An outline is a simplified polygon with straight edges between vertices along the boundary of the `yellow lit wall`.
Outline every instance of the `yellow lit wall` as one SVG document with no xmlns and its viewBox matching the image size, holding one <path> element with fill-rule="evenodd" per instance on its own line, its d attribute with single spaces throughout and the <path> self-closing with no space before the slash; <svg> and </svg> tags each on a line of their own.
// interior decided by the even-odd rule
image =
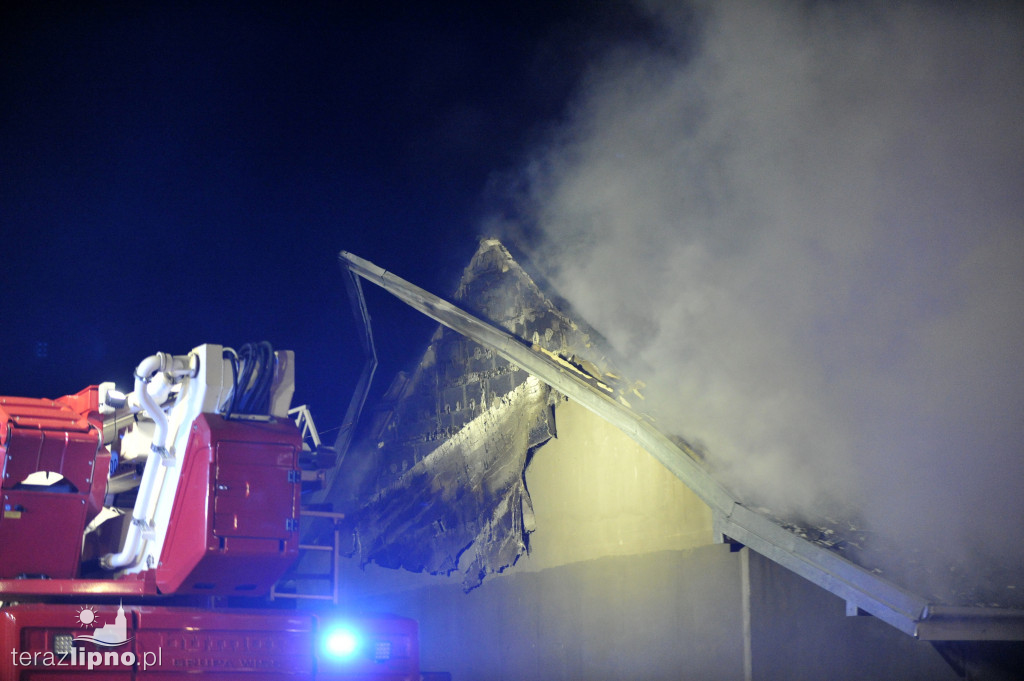
<svg viewBox="0 0 1024 681">
<path fill-rule="evenodd" d="M 620 431 L 574 402 L 563 402 L 556 409 L 557 438 L 540 447 L 527 469 L 526 478 L 536 517 L 536 529 L 530 536 L 530 555 L 519 562 L 518 569 L 535 570 L 608 556 L 622 556 L 692 548 L 712 543 L 712 512 L 682 482 Z"/>
</svg>

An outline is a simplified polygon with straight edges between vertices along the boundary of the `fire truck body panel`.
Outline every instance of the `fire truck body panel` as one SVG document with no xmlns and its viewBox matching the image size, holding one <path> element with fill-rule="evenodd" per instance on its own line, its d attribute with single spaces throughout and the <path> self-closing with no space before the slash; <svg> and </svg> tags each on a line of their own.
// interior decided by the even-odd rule
<svg viewBox="0 0 1024 681">
<path fill-rule="evenodd" d="M 418 631 L 414 620 L 394 617 L 353 617 L 333 619 L 320 613 L 289 611 L 232 609 L 209 610 L 150 606 L 121 607 L 113 606 L 90 607 L 66 604 L 20 604 L 0 612 L 0 638 L 16 644 L 13 651 L 6 649 L 0 659 L 0 680 L 29 681 L 78 678 L 105 681 L 123 680 L 168 681 L 184 678 L 217 681 L 321 681 L 342 679 L 376 681 L 419 681 Z M 116 639 L 107 643 L 91 641 L 81 623 L 84 613 L 103 619 L 107 626 L 121 618 L 124 624 Z"/>
<path fill-rule="evenodd" d="M 298 558 L 302 484 L 303 431 L 288 417 L 294 382 L 293 355 L 259 343 L 236 351 L 217 345 L 203 345 L 180 357 L 157 352 L 137 365 L 134 392 L 123 396 L 106 383 L 54 400 L 0 396 L 0 681 L 54 681 L 61 679 L 168 681 L 195 677 L 220 681 L 289 681 L 337 679 L 387 681 L 420 680 L 417 623 L 391 616 L 344 617 L 333 609 L 269 609 L 264 597 Z M 254 607 L 218 607 L 229 599 Z"/>
</svg>

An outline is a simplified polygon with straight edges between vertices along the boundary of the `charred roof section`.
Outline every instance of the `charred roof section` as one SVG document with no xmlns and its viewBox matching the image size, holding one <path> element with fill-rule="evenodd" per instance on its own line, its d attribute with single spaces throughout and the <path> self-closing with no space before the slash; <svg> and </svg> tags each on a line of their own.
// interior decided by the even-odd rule
<svg viewBox="0 0 1024 681">
<path fill-rule="evenodd" d="M 330 496 L 344 510 L 357 537 L 357 551 L 361 562 L 436 574 L 462 573 L 466 589 L 477 586 L 487 574 L 504 570 L 527 551 L 532 524 L 532 508 L 524 477 L 530 453 L 554 435 L 553 404 L 560 398 L 556 392 L 491 349 L 440 325 L 415 370 L 397 376 L 373 415 L 370 433 L 347 457 Z M 568 317 L 547 297 L 500 242 L 485 239 L 466 269 L 453 299 L 467 310 L 498 325 L 606 393 L 626 399 L 609 362 L 593 346 L 594 331 Z"/>
</svg>

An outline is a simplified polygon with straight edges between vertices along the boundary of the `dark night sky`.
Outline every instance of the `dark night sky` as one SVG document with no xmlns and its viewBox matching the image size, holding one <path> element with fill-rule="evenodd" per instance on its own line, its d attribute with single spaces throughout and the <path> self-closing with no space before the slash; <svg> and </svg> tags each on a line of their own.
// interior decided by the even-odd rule
<svg viewBox="0 0 1024 681">
<path fill-rule="evenodd" d="M 0 41 L 0 215 L 2 234 L 0 394 L 55 397 L 107 379 L 126 384 L 137 361 L 157 350 L 181 354 L 204 341 L 234 346 L 262 338 L 297 352 L 297 403 L 312 403 L 322 429 L 336 426 L 362 363 L 336 253 L 347 249 L 432 290 L 448 295 L 473 251 L 495 174 L 513 167 L 527 148 L 561 114 L 587 63 L 636 22 L 626 7 L 594 3 L 168 3 L 107 2 L 65 3 L 4 3 Z M 370 302 L 383 363 L 377 387 L 422 348 L 434 324 L 373 291 Z"/>
</svg>

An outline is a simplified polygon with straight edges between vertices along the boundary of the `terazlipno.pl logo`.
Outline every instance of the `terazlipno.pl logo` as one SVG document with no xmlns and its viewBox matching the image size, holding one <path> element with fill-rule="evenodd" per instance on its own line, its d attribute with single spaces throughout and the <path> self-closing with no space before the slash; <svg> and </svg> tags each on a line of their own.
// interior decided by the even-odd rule
<svg viewBox="0 0 1024 681">
<path fill-rule="evenodd" d="M 132 639 L 127 638 L 127 619 L 123 607 L 119 605 L 114 623 L 102 625 L 94 630 L 92 635 L 81 635 L 73 637 L 73 641 L 87 641 L 104 647 L 114 647 L 123 645 Z M 97 614 L 95 610 L 87 606 L 79 610 L 78 619 L 82 627 L 93 625 L 97 620 Z"/>
<path fill-rule="evenodd" d="M 114 621 L 104 624 L 100 622 L 97 609 L 91 606 L 83 606 L 76 615 L 76 624 L 83 628 L 92 628 L 91 632 L 78 635 L 59 634 L 54 637 L 54 651 L 11 651 L 14 667 L 42 667 L 71 668 L 92 670 L 97 666 L 134 667 L 138 661 L 143 670 L 160 664 L 161 651 L 144 652 L 140 661 L 130 648 L 122 648 L 132 640 L 128 635 L 127 619 L 123 606 L 119 605 Z M 100 650 L 86 650 L 85 643 L 91 643 Z"/>
</svg>

